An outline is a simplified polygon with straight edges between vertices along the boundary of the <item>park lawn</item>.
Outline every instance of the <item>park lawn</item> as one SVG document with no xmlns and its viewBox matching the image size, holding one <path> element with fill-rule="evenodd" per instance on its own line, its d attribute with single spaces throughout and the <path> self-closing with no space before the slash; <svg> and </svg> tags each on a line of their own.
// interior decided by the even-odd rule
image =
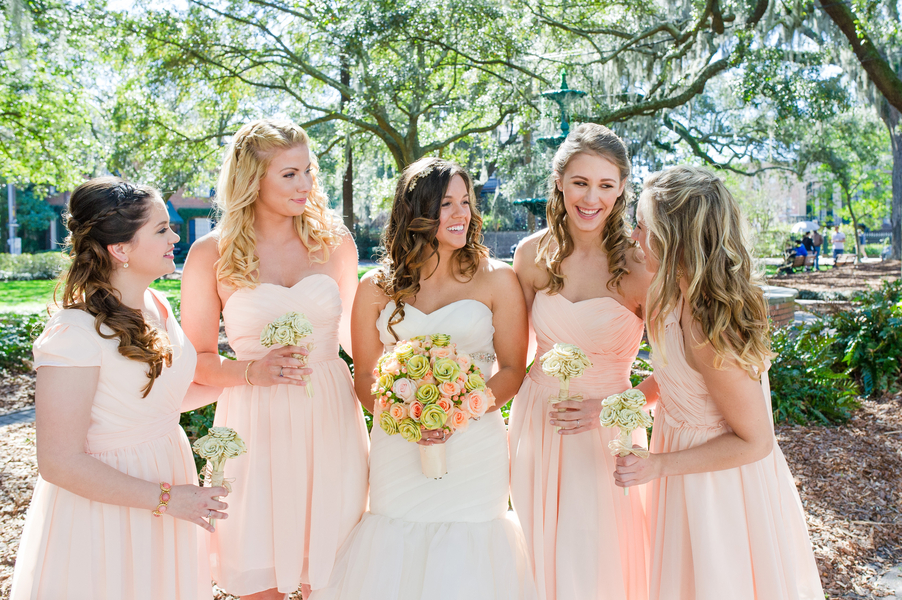
<svg viewBox="0 0 902 600">
<path fill-rule="evenodd" d="M 47 305 L 52 302 L 53 294 L 57 280 L 32 280 L 30 281 L 0 281 L 0 313 L 11 312 L 38 312 L 46 309 Z M 170 299 L 179 299 L 181 281 L 176 279 L 160 279 L 151 284 L 152 288 L 161 291 Z M 358 277 L 360 277 L 374 267 L 358 267 Z"/>
</svg>

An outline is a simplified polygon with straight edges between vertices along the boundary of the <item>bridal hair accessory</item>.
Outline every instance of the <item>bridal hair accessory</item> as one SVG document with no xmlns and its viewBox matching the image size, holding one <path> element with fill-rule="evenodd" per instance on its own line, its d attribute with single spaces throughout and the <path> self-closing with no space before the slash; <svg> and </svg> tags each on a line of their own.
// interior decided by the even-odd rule
<svg viewBox="0 0 902 600">
<path fill-rule="evenodd" d="M 642 408 L 646 403 L 646 397 L 641 390 L 633 388 L 621 393 L 612 395 L 603 400 L 600 420 L 602 427 L 618 427 L 620 431 L 619 437 L 608 444 L 613 456 L 625 457 L 632 454 L 640 458 L 648 458 L 649 452 L 645 449 L 632 447 L 631 435 L 634 430 L 639 428 L 646 429 L 652 425 L 652 419 Z M 629 489 L 624 487 L 624 495 L 628 495 Z"/>
<path fill-rule="evenodd" d="M 312 336 L 313 326 L 303 313 L 289 312 L 270 323 L 261 332 L 260 341 L 263 346 L 270 347 L 274 345 L 291 346 L 298 346 L 303 339 Z M 309 375 L 305 375 L 303 380 L 307 382 L 306 388 L 307 397 L 312 397 L 313 390 Z M 301 354 L 291 354 L 294 358 L 300 361 L 303 366 L 307 365 L 308 356 Z M 306 345 L 308 352 L 313 350 L 315 346 L 311 340 Z M 280 377 L 283 374 L 280 368 Z"/>
<path fill-rule="evenodd" d="M 567 400 L 574 401 L 582 401 L 580 396 L 569 396 L 569 389 L 570 379 L 580 377 L 586 369 L 592 366 L 592 362 L 577 345 L 563 343 L 557 343 L 547 352 L 540 359 L 542 371 L 548 376 L 558 378 L 560 385 L 558 396 L 548 399 L 551 404 Z M 555 430 L 560 431 L 560 427 L 556 425 Z"/>
<path fill-rule="evenodd" d="M 224 467 L 226 459 L 235 458 L 247 452 L 246 445 L 233 428 L 224 427 L 211 427 L 207 434 L 194 442 L 193 449 L 200 458 L 207 460 L 207 463 L 202 471 L 204 478 L 204 487 L 212 487 L 223 486 L 231 493 L 231 482 L 224 477 Z M 210 519 L 210 524 L 215 526 L 215 519 Z"/>
<path fill-rule="evenodd" d="M 409 442 L 417 442 L 422 439 L 422 430 L 441 430 L 444 440 L 448 432 L 462 431 L 467 428 L 471 419 L 478 420 L 496 402 L 492 392 L 485 384 L 483 374 L 470 355 L 458 353 L 449 335 L 439 333 L 399 341 L 392 350 L 381 357 L 373 374 L 377 377 L 371 392 L 377 396 L 375 418 L 387 435 L 399 434 Z M 438 480 L 447 472 L 444 444 L 420 445 L 421 464 L 424 475 Z"/>
<path fill-rule="evenodd" d="M 408 187 L 408 192 L 412 192 L 415 188 L 417 184 L 420 179 L 425 177 L 431 173 L 435 169 L 435 164 L 432 164 L 422 170 L 416 174 L 412 177 Z"/>
</svg>

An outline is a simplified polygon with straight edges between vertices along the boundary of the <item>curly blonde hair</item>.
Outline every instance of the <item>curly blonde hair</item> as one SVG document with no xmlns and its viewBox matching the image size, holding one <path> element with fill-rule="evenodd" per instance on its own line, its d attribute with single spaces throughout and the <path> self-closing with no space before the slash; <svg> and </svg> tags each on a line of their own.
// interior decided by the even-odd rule
<svg viewBox="0 0 902 600">
<path fill-rule="evenodd" d="M 630 229 L 627 219 L 627 208 L 632 192 L 628 180 L 631 173 L 631 166 L 627 148 L 624 142 L 606 126 L 588 123 L 580 125 L 569 134 L 553 158 L 546 209 L 547 230 L 539 240 L 535 262 L 548 274 L 548 282 L 543 288 L 550 294 L 559 293 L 565 283 L 561 263 L 574 252 L 574 243 L 568 227 L 569 221 L 565 206 L 563 193 L 557 186 L 572 158 L 580 154 L 593 154 L 609 160 L 619 169 L 621 182 L 627 181 L 622 193 L 615 201 L 602 229 L 601 236 L 608 259 L 608 269 L 611 276 L 607 283 L 608 290 L 621 290 L 621 279 L 631 272 L 627 266 L 627 251 L 635 246 L 630 237 Z"/>
<path fill-rule="evenodd" d="M 119 293 L 110 282 L 115 263 L 107 249 L 107 245 L 131 242 L 137 231 L 147 223 L 153 202 L 163 203 L 159 191 L 146 186 L 135 186 L 115 177 L 103 177 L 90 180 L 78 186 L 71 194 L 66 215 L 66 225 L 70 233 L 65 241 L 71 261 L 69 268 L 61 275 L 57 290 L 63 286 L 62 307 L 66 309 L 78 309 L 94 316 L 94 325 L 98 335 L 106 339 L 119 338 L 118 351 L 124 357 L 147 364 L 149 381 L 142 390 L 144 398 L 149 394 L 164 366 L 171 367 L 173 354 L 167 333 L 149 324 L 141 311 L 122 304 Z M 103 325 L 113 331 L 110 335 L 101 331 Z"/>
<path fill-rule="evenodd" d="M 715 366 L 720 368 L 726 358 L 734 360 L 755 380 L 766 370 L 766 362 L 770 355 L 767 307 L 751 257 L 745 223 L 736 201 L 720 179 L 708 170 L 690 166 L 678 166 L 651 175 L 645 182 L 638 209 L 649 233 L 649 247 L 660 263 L 650 286 L 648 297 L 649 336 L 657 351 L 663 353 L 664 316 L 673 311 L 682 300 L 677 272 L 683 271 L 688 281 L 688 301 L 693 319 L 699 323 L 716 356 Z"/>
<path fill-rule="evenodd" d="M 260 260 L 256 255 L 256 239 L 254 227 L 255 205 L 259 192 L 259 186 L 274 156 L 280 151 L 309 144 L 309 138 L 306 132 L 294 123 L 269 120 L 258 120 L 245 125 L 235 135 L 226 152 L 217 187 L 215 202 L 221 217 L 216 229 L 220 257 L 217 263 L 217 279 L 235 288 L 247 287 L 254 288 L 260 283 L 256 275 Z M 343 233 L 328 207 L 328 202 L 318 182 L 318 163 L 311 152 L 313 182 L 304 213 L 294 218 L 294 224 L 300 239 L 309 252 L 312 261 L 322 263 L 328 261 L 330 250 L 340 244 Z"/>
<path fill-rule="evenodd" d="M 471 176 L 459 166 L 443 159 L 427 157 L 414 162 L 405 169 L 397 184 L 390 217 L 382 238 L 385 253 L 380 261 L 381 267 L 375 278 L 375 283 L 396 305 L 389 319 L 388 330 L 397 339 L 393 326 L 403 321 L 405 300 L 416 296 L 419 291 L 423 267 L 433 256 L 437 256 L 439 244 L 436 238 L 439 226 L 442 200 L 453 177 L 460 174 L 469 192 L 471 217 L 464 247 L 454 250 L 451 259 L 465 278 L 470 279 L 475 275 L 482 257 L 489 257 L 488 248 L 480 243 L 482 219 L 476 207 L 476 198 Z"/>
</svg>

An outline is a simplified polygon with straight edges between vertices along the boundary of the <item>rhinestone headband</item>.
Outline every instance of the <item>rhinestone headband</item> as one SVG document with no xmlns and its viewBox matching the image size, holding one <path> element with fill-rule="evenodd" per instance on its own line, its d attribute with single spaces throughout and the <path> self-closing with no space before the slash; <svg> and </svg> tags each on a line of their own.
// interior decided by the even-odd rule
<svg viewBox="0 0 902 600">
<path fill-rule="evenodd" d="M 434 164 L 425 168 L 414 176 L 411 180 L 408 189 L 409 192 L 412 192 L 415 188 L 417 184 L 420 179 L 425 177 L 431 173 L 434 170 L 435 166 Z"/>
</svg>

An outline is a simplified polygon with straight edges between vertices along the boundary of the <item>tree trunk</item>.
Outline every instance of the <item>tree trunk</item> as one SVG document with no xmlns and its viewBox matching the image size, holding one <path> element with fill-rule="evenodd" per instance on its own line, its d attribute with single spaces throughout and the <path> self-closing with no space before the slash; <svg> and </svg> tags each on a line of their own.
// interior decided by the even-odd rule
<svg viewBox="0 0 902 600">
<path fill-rule="evenodd" d="M 880 114 L 888 130 L 890 135 L 893 158 L 892 181 L 892 203 L 891 216 L 892 238 L 892 259 L 902 259 L 902 114 L 892 106 L 885 102 Z"/>
<path fill-rule="evenodd" d="M 843 195 L 853 223 L 854 232 L 853 235 L 853 240 L 855 244 L 856 254 L 856 262 L 860 262 L 863 255 L 863 250 L 862 246 L 859 242 L 860 238 L 860 232 L 856 215 L 853 209 L 851 194 L 849 190 L 843 189 Z"/>
<path fill-rule="evenodd" d="M 342 186 L 342 210 L 343 222 L 350 232 L 354 233 L 354 223 L 355 221 L 353 199 L 353 150 L 350 135 L 347 135 L 345 141 L 345 150 L 346 166 Z M 341 56 L 340 73 L 340 81 L 343 86 L 350 86 L 350 66 L 346 55 Z M 343 94 L 341 98 L 341 109 L 343 110 L 350 98 Z"/>
</svg>

